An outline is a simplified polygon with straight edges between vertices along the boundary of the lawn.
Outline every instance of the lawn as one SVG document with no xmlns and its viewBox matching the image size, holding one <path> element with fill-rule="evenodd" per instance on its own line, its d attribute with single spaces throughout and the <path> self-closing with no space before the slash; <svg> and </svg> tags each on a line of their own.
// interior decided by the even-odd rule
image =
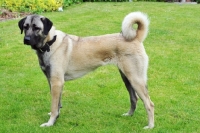
<svg viewBox="0 0 200 133">
<path fill-rule="evenodd" d="M 200 54 L 200 20 L 199 13 L 200 5 L 144 2 L 111 3 L 83 3 L 69 7 L 63 12 L 54 12 L 42 14 L 54 22 L 54 26 L 58 29 L 70 34 L 75 34 L 81 36 L 99 35 L 110 33 L 116 33 L 121 31 L 121 23 L 125 15 L 134 11 L 141 11 L 147 13 L 151 22 L 148 36 L 144 43 L 146 51 L 149 56 L 148 85 L 150 96 L 155 105 L 155 128 L 151 130 L 143 130 L 143 127 L 147 125 L 147 114 L 140 99 L 136 111 L 132 117 L 125 117 L 121 115 L 129 110 L 129 97 L 127 92 L 116 67 L 112 66 L 108 66 L 102 67 L 82 78 L 65 83 L 62 100 L 63 104 L 61 111 L 61 115 L 53 127 L 43 128 L 38 126 L 47 121 L 49 117 L 47 114 L 50 110 L 50 95 L 47 81 L 39 67 L 35 52 L 28 46 L 23 45 L 23 38 L 17 25 L 19 19 L 0 22 L 0 132 L 5 133 L 54 133 L 58 132 L 87 133 L 130 133 L 148 132 L 157 133 L 196 133 L 200 132 L 200 128 L 199 124 L 200 120 Z"/>
</svg>

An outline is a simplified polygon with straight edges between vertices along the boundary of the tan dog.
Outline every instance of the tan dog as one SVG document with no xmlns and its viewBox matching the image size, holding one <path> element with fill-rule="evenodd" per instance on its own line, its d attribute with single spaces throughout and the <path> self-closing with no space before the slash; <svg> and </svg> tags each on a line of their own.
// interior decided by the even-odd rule
<svg viewBox="0 0 200 133">
<path fill-rule="evenodd" d="M 130 110 L 123 115 L 132 115 L 136 107 L 137 99 L 136 93 L 142 100 L 148 115 L 148 124 L 145 128 L 154 128 L 154 105 L 148 94 L 147 85 L 147 79 L 148 57 L 146 53 L 142 42 L 143 42 L 147 35 L 149 22 L 147 16 L 140 12 L 134 12 L 127 15 L 122 22 L 122 33 L 110 34 L 100 36 L 82 37 L 67 34 L 55 29 L 52 22 L 47 18 L 37 15 L 30 15 L 20 20 L 18 24 L 21 32 L 25 31 L 24 44 L 30 45 L 36 52 L 38 56 L 40 66 L 47 78 L 50 86 L 52 99 L 50 118 L 48 122 L 41 125 L 42 126 L 52 126 L 59 115 L 61 106 L 61 95 L 64 83 L 64 81 L 72 80 L 80 77 L 92 71 L 98 67 L 103 65 L 112 64 L 116 65 L 119 69 L 121 76 L 130 95 L 130 99 L 131 105 Z M 138 25 L 137 30 L 133 29 L 133 23 Z"/>
</svg>

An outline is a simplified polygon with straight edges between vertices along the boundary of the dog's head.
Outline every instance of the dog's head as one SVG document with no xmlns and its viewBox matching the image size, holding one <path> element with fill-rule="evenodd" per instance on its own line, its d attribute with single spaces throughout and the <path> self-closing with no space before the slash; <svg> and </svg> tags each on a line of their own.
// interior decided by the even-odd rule
<svg viewBox="0 0 200 133">
<path fill-rule="evenodd" d="M 24 40 L 24 44 L 28 45 L 32 45 L 30 46 L 34 49 L 42 48 L 41 47 L 46 43 L 44 42 L 53 24 L 49 19 L 42 16 L 36 15 L 30 15 L 22 19 L 18 22 L 18 25 L 21 31 L 21 35 L 22 34 L 24 30 L 24 34 L 25 32 Z"/>
</svg>

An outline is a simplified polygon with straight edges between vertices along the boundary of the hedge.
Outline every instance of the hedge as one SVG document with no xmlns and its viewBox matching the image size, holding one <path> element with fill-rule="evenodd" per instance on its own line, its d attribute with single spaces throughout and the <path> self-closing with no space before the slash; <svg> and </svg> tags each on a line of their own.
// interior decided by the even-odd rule
<svg viewBox="0 0 200 133">
<path fill-rule="evenodd" d="M 81 0 L 0 0 L 0 6 L 5 9 L 7 9 L 13 12 L 17 11 L 18 12 L 25 12 L 38 13 L 45 12 L 54 11 L 58 10 L 59 7 L 63 7 L 64 8 L 74 3 L 78 3 L 83 1 Z"/>
</svg>

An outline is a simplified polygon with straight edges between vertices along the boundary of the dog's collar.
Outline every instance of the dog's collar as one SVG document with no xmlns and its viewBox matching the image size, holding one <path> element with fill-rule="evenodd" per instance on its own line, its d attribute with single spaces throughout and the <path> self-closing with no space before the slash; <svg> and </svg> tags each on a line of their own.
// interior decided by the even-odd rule
<svg viewBox="0 0 200 133">
<path fill-rule="evenodd" d="M 53 39 L 50 41 L 45 43 L 45 45 L 41 48 L 39 48 L 39 51 L 43 53 L 47 51 L 48 53 L 50 51 L 50 47 L 56 40 L 57 35 L 55 35 Z"/>
</svg>

